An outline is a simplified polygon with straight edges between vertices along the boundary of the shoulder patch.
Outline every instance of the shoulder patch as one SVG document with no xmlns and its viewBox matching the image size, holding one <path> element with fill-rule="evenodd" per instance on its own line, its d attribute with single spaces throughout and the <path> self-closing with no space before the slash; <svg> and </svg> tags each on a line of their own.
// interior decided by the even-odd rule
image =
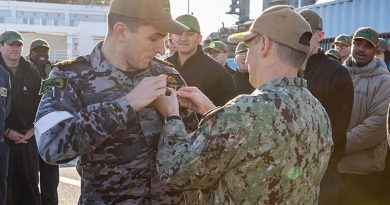
<svg viewBox="0 0 390 205">
<path fill-rule="evenodd" d="M 66 89 L 68 82 L 68 78 L 49 78 L 51 79 L 42 80 L 41 85 L 40 92 L 39 90 L 39 95 L 42 95 L 48 92 L 53 89 L 64 90 Z"/>
<path fill-rule="evenodd" d="M 75 57 L 64 61 L 59 62 L 56 64 L 55 64 L 60 70 L 64 69 L 69 66 L 72 65 L 79 63 L 83 64 L 88 62 L 88 60 L 83 56 L 77 56 L 79 57 Z"/>
<path fill-rule="evenodd" d="M 221 106 L 217 107 L 205 113 L 203 118 L 201 120 L 199 124 L 199 127 L 206 121 L 212 118 L 217 114 L 224 110 L 224 107 L 219 107 Z"/>
</svg>

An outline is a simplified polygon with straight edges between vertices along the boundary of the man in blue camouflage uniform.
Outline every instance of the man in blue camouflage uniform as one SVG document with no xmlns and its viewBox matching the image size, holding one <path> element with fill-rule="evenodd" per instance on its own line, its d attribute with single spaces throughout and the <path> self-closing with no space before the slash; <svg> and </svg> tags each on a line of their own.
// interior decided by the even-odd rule
<svg viewBox="0 0 390 205">
<path fill-rule="evenodd" d="M 8 164 L 9 160 L 9 147 L 5 140 L 5 136 L 9 133 L 9 129 L 5 130 L 5 123 L 6 119 L 9 114 L 11 108 L 10 85 L 10 78 L 9 74 L 5 68 L 0 65 L 0 203 L 1 205 L 6 203 L 7 189 Z"/>
<path fill-rule="evenodd" d="M 295 77 L 309 50 L 311 31 L 309 24 L 289 6 L 275 6 L 266 10 L 254 22 L 248 32 L 233 35 L 228 39 L 233 43 L 248 41 L 249 47 L 247 60 L 250 74 L 250 83 L 257 88 L 251 95 L 240 95 L 219 108 L 215 108 L 212 102 L 195 87 L 180 88 L 178 92 L 171 95 L 159 97 L 155 103 L 161 114 L 168 119 L 163 129 L 157 156 L 159 176 L 171 186 L 179 190 L 194 191 L 198 190 L 201 192 L 196 202 L 194 198 L 187 199 L 188 204 L 298 204 L 307 205 L 317 204 L 319 192 L 319 185 L 327 166 L 332 147 L 332 143 L 330 122 L 324 109 L 306 88 L 306 80 Z M 191 135 L 186 135 L 185 127 L 178 116 L 178 103 L 205 115 L 196 131 Z M 179 103 L 175 97 L 179 96 Z"/>
<path fill-rule="evenodd" d="M 168 66 L 154 60 L 155 55 L 164 53 L 163 39 L 167 33 L 180 33 L 189 29 L 185 26 L 171 19 L 169 0 L 112 0 L 108 16 L 108 32 L 104 42 L 98 44 L 90 55 L 78 57 L 54 66 L 48 80 L 43 81 L 41 91 L 43 95 L 37 115 L 35 126 L 38 148 L 43 159 L 48 163 L 55 164 L 67 162 L 79 156 L 83 170 L 81 194 L 78 204 L 175 204 L 180 196 L 179 192 L 172 193 L 157 185 L 159 180 L 156 176 L 156 155 L 158 142 L 164 119 L 160 116 L 153 106 L 153 102 L 158 96 L 165 95 L 167 85 L 178 86 L 184 86 L 179 82 L 180 77 L 175 70 Z"/>
</svg>

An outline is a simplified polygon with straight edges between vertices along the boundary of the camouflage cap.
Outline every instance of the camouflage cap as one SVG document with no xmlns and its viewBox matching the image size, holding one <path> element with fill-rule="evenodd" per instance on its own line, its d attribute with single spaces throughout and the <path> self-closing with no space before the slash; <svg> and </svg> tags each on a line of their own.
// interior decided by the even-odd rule
<svg viewBox="0 0 390 205">
<path fill-rule="evenodd" d="M 218 32 L 215 32 L 211 33 L 207 36 L 205 40 L 208 41 L 206 40 L 211 41 L 215 41 L 219 39 L 220 37 L 219 33 Z"/>
<path fill-rule="evenodd" d="M 50 49 L 50 47 L 48 43 L 48 42 L 43 39 L 36 39 L 32 41 L 30 47 L 30 51 L 36 48 L 41 47 L 45 47 L 49 49 Z"/>
<path fill-rule="evenodd" d="M 311 29 L 313 33 L 318 30 L 322 31 L 323 27 L 322 26 L 323 24 L 322 19 L 317 13 L 312 10 L 308 9 L 304 9 L 306 10 L 299 11 L 299 14 L 303 16 L 305 19 L 310 25 Z"/>
<path fill-rule="evenodd" d="M 23 39 L 22 35 L 18 31 L 12 30 L 8 30 L 4 32 L 0 35 L 0 42 L 6 42 L 8 45 L 14 42 L 19 42 L 23 44 Z"/>
<path fill-rule="evenodd" d="M 228 46 L 224 43 L 220 41 L 215 41 L 211 42 L 209 46 L 204 49 L 204 52 L 210 52 L 210 50 L 212 50 L 222 53 L 227 53 L 228 51 Z"/>
<path fill-rule="evenodd" d="M 386 52 L 384 51 L 388 50 L 389 44 L 385 39 L 381 38 L 379 38 L 378 46 L 377 50 L 380 52 Z"/>
<path fill-rule="evenodd" d="M 369 27 L 360 27 L 355 33 L 353 37 L 353 40 L 358 39 L 364 39 L 371 43 L 374 47 L 378 47 L 379 35 L 375 30 Z"/>
<path fill-rule="evenodd" d="M 235 51 L 235 55 L 236 54 L 244 52 L 247 52 L 249 46 L 244 42 L 240 42 L 237 46 Z"/>
<path fill-rule="evenodd" d="M 351 45 L 352 40 L 349 35 L 344 34 L 340 34 L 342 35 L 337 36 L 332 44 L 340 43 L 342 44 Z"/>
<path fill-rule="evenodd" d="M 326 55 L 330 55 L 339 60 L 341 59 L 340 52 L 334 49 L 330 49 L 326 51 L 325 54 Z"/>
<path fill-rule="evenodd" d="M 177 17 L 176 20 L 181 23 L 188 27 L 190 30 L 191 31 L 196 32 L 200 34 L 200 26 L 198 21 L 196 17 L 192 15 L 185 14 Z"/>
<path fill-rule="evenodd" d="M 242 41 L 246 41 L 251 39 L 259 35 L 263 34 L 268 36 L 272 40 L 304 53 L 308 53 L 310 49 L 310 42 L 312 34 L 309 23 L 305 21 L 303 17 L 296 12 L 295 12 L 293 7 L 284 5 L 280 5 L 271 7 L 263 11 L 263 12 L 252 24 L 249 31 L 241 33 L 234 34 L 229 36 L 228 41 L 236 44 Z"/>
<path fill-rule="evenodd" d="M 189 30 L 186 26 L 172 19 L 171 15 L 170 4 L 169 0 L 112 0 L 109 11 L 111 13 L 124 16 L 136 18 L 143 20 L 152 25 L 158 29 L 165 32 L 174 33 L 181 33 Z"/>
</svg>

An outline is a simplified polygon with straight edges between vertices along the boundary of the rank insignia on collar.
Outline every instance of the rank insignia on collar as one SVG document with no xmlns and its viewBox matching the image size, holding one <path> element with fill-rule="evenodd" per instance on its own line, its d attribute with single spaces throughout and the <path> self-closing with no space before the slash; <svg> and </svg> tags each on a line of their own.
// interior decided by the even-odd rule
<svg viewBox="0 0 390 205">
<path fill-rule="evenodd" d="M 41 87 L 39 93 L 39 95 L 42 95 L 48 92 L 53 89 L 62 90 L 66 89 L 68 82 L 68 78 L 51 78 L 49 79 L 43 80 L 41 83 Z"/>
</svg>

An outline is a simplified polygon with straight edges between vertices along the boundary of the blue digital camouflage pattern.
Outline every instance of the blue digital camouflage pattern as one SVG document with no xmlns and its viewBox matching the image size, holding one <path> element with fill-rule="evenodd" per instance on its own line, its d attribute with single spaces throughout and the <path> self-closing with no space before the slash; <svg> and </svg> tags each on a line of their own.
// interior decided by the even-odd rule
<svg viewBox="0 0 390 205">
<path fill-rule="evenodd" d="M 155 160 L 160 133 L 164 120 L 151 105 L 138 112 L 133 111 L 124 98 L 144 77 L 150 76 L 154 73 L 178 73 L 173 69 L 160 63 L 152 62 L 149 68 L 143 71 L 127 74 L 115 68 L 102 57 L 99 44 L 90 55 L 80 57 L 54 65 L 48 79 L 68 79 L 64 89 L 59 89 L 54 85 L 49 89 L 44 89 L 45 93 L 42 98 L 38 111 L 35 126 L 38 148 L 43 159 L 49 163 L 65 163 L 81 155 L 82 175 L 81 194 L 79 204 L 174 204 L 180 199 L 181 193 L 167 191 L 156 176 L 156 164 Z"/>
<path fill-rule="evenodd" d="M 227 205 L 240 204 L 246 205 L 263 204 L 313 205 L 318 203 L 319 186 L 321 179 L 325 172 L 333 145 L 329 118 L 321 104 L 317 101 L 307 89 L 305 80 L 298 78 L 281 78 L 272 81 L 262 86 L 250 95 L 241 95 L 232 100 L 222 107 L 209 112 L 202 120 L 197 131 L 187 136 L 184 124 L 179 120 L 170 120 L 164 126 L 161 137 L 157 157 L 159 177 L 169 183 L 171 188 L 187 191 L 184 199 L 187 204 L 208 204 L 212 205 L 221 204 Z"/>
</svg>

